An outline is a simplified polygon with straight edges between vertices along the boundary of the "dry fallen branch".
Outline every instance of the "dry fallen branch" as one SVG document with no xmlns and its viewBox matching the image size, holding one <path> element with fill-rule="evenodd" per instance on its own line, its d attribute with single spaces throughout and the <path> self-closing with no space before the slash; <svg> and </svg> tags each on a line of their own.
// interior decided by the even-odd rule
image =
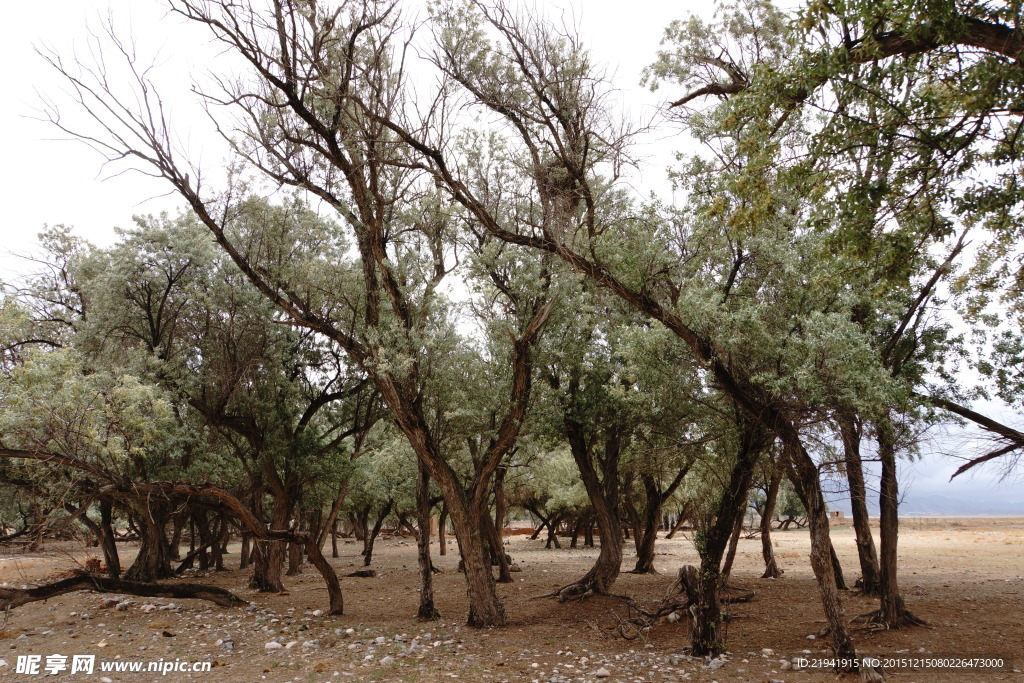
<svg viewBox="0 0 1024 683">
<path fill-rule="evenodd" d="M 91 590 L 104 593 L 120 593 L 146 597 L 153 597 L 207 600 L 224 607 L 241 606 L 249 603 L 225 589 L 213 586 L 180 583 L 168 584 L 128 581 L 80 573 L 72 577 L 33 588 L 26 589 L 0 588 L 0 605 L 7 610 L 33 602 L 80 590 Z"/>
</svg>

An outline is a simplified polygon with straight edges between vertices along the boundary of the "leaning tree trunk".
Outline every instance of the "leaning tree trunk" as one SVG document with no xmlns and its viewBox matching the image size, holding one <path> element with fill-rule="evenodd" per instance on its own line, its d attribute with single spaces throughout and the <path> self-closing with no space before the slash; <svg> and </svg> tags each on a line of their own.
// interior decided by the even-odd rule
<svg viewBox="0 0 1024 683">
<path fill-rule="evenodd" d="M 430 552 L 430 516 L 431 506 L 429 496 L 429 473 L 422 462 L 418 462 L 418 472 L 416 488 L 417 538 L 420 598 L 417 614 L 418 619 L 428 621 L 438 619 L 440 614 L 435 605 L 432 580 L 433 576 L 433 568 Z"/>
<path fill-rule="evenodd" d="M 835 578 L 836 586 L 838 590 L 848 590 L 841 564 L 835 550 L 834 545 L 829 541 L 829 552 Z"/>
<path fill-rule="evenodd" d="M 738 542 L 742 532 L 743 526 L 743 522 L 746 510 L 744 506 L 739 512 L 736 518 L 736 522 L 730 537 L 725 559 L 722 569 L 722 581 L 723 585 L 728 583 L 738 547 Z"/>
<path fill-rule="evenodd" d="M 169 504 L 161 501 L 148 500 L 140 518 L 142 536 L 140 548 L 133 564 L 125 573 L 124 579 L 128 581 L 143 582 L 151 582 L 172 577 L 174 575 L 170 567 L 169 546 L 165 531 L 170 515 Z"/>
<path fill-rule="evenodd" d="M 377 517 L 372 528 L 364 538 L 363 561 L 364 566 L 368 566 L 371 564 L 375 541 L 380 532 L 385 520 L 390 513 L 394 504 L 393 500 L 389 499 Z"/>
<path fill-rule="evenodd" d="M 856 661 L 856 652 L 837 587 L 831 556 L 831 544 L 827 511 L 821 488 L 817 466 L 803 447 L 796 432 L 783 426 L 780 435 L 783 439 L 791 469 L 791 478 L 798 494 L 807 510 L 811 544 L 811 563 L 818 585 L 821 602 L 832 641 L 833 652 L 837 657 L 847 661 Z"/>
<path fill-rule="evenodd" d="M 770 478 L 763 511 L 760 521 L 760 531 L 763 557 L 765 565 L 765 570 L 761 578 L 779 578 L 783 573 L 775 559 L 771 537 L 771 522 L 773 518 L 778 494 L 781 484 L 784 463 L 777 462 Z"/>
<path fill-rule="evenodd" d="M 861 435 L 860 426 L 852 416 L 844 415 L 839 418 L 840 434 L 843 442 L 847 479 L 850 493 L 851 509 L 861 572 L 859 587 L 864 595 L 878 595 L 880 579 L 878 558 L 870 526 L 870 521 L 866 501 L 866 490 L 862 460 L 860 453 Z"/>
<path fill-rule="evenodd" d="M 593 455 L 586 442 L 581 426 L 572 420 L 565 420 L 565 427 L 572 454 L 576 463 L 593 509 L 600 536 L 600 548 L 598 557 L 591 569 L 577 581 L 561 588 L 555 593 L 560 601 L 593 594 L 608 594 L 620 574 L 623 555 L 623 528 L 618 514 L 619 500 L 619 476 L 618 467 L 622 443 L 617 433 L 605 439 L 605 455 L 601 459 L 602 479 L 598 477 Z"/>
<path fill-rule="evenodd" d="M 680 469 L 672 482 L 663 490 L 659 490 L 659 483 L 653 476 L 646 474 L 642 475 L 645 497 L 645 507 L 644 514 L 640 520 L 641 531 L 637 541 L 637 561 L 632 573 L 657 573 L 653 565 L 655 554 L 655 545 L 661 513 L 664 503 L 677 490 L 690 468 L 690 464 Z"/>
<path fill-rule="evenodd" d="M 512 583 L 513 579 L 511 575 L 510 560 L 504 549 L 502 541 L 496 525 L 490 515 L 485 513 L 481 521 L 483 526 L 482 531 L 486 539 L 492 565 L 496 565 L 499 570 L 499 574 L 496 580 L 499 583 Z"/>
<path fill-rule="evenodd" d="M 891 426 L 887 422 L 878 426 L 878 451 L 882 467 L 880 489 L 880 529 L 881 533 L 880 592 L 881 607 L 875 621 L 889 628 L 920 625 L 924 623 L 908 610 L 899 591 L 897 576 L 897 556 L 899 521 L 898 516 L 898 488 L 895 452 L 895 438 Z"/>
<path fill-rule="evenodd" d="M 741 417 L 742 429 L 741 444 L 727 484 L 723 490 L 717 506 L 717 515 L 712 522 L 706 524 L 704 533 L 696 532 L 695 536 L 703 537 L 696 545 L 701 559 L 701 564 L 696 586 L 696 602 L 690 608 L 695 622 L 691 634 L 691 649 L 694 656 L 717 655 L 725 650 L 724 634 L 720 628 L 722 623 L 719 596 L 722 580 L 721 568 L 723 556 L 737 521 L 744 512 L 757 459 L 766 447 L 766 439 L 762 431 Z"/>
</svg>

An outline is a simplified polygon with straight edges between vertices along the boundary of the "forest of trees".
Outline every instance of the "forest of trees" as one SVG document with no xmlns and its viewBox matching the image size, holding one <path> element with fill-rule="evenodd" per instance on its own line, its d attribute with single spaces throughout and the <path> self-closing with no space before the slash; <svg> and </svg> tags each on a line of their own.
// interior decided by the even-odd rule
<svg viewBox="0 0 1024 683">
<path fill-rule="evenodd" d="M 157 582 L 192 566 L 221 568 L 227 539 L 239 539 L 254 589 L 279 592 L 307 559 L 324 578 L 330 614 L 344 612 L 340 582 L 323 549 L 341 526 L 358 534 L 367 566 L 382 524 L 419 533 L 420 618 L 434 618 L 429 518 L 452 530 L 464 565 L 470 626 L 502 626 L 508 620 L 495 586 L 514 570 L 500 533 L 510 515 L 530 513 L 556 543 L 558 526 L 601 546 L 593 569 L 550 596 L 563 601 L 611 592 L 622 568 L 651 573 L 658 530 L 687 521 L 701 562 L 694 575 L 692 652 L 711 655 L 725 649 L 720 602 L 730 545 L 751 505 L 760 513 L 766 577 L 780 576 L 770 540 L 773 518 L 806 516 L 821 604 L 835 654 L 855 655 L 821 482 L 840 478 L 850 497 L 859 559 L 859 590 L 879 598 L 874 620 L 886 629 L 919 625 L 901 590 L 897 562 L 901 461 L 920 455 L 925 432 L 940 424 L 971 423 L 988 436 L 961 466 L 1013 471 L 1024 434 L 969 407 L 984 397 L 1022 408 L 1021 148 L 1024 39 L 1018 5 L 974 2 L 813 2 L 787 13 L 762 0 L 720 5 L 714 18 L 674 21 L 644 77 L 666 103 L 644 130 L 630 123 L 573 31 L 498 0 L 440 1 L 416 24 L 393 2 L 170 0 L 172 14 L 208 31 L 234 66 L 194 88 L 233 155 L 220 166 L 204 166 L 183 152 L 159 82 L 125 37 L 105 33 L 94 63 L 45 52 L 68 88 L 48 114 L 54 126 L 90 144 L 106 158 L 162 179 L 183 201 L 178 215 L 142 216 L 108 248 L 94 247 L 63 226 L 46 228 L 32 276 L 6 284 L 0 303 L 0 510 L 6 540 L 33 540 L 81 524 L 101 547 L 110 579 Z M 672 200 L 636 190 L 633 141 L 654 128 L 675 151 Z M 868 523 L 872 462 L 879 462 L 880 543 Z M 129 532 L 141 542 L 135 562 L 122 568 L 115 539 Z M 73 109 L 89 118 L 80 128 L 60 114 Z"/>
</svg>

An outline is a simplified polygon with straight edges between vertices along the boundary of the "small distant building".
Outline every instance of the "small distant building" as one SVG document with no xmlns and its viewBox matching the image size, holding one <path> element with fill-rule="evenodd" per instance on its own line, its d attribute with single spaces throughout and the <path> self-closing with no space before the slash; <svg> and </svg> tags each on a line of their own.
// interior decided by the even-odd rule
<svg viewBox="0 0 1024 683">
<path fill-rule="evenodd" d="M 831 518 L 840 520 L 845 519 L 845 512 L 841 510 L 834 510 L 829 512 Z"/>
</svg>

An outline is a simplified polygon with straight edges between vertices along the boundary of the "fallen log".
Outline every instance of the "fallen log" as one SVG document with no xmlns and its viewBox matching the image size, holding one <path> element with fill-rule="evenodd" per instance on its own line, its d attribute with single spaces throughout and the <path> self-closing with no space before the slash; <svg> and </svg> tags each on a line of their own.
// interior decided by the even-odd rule
<svg viewBox="0 0 1024 683">
<path fill-rule="evenodd" d="M 207 600 L 223 607 L 241 606 L 249 603 L 225 589 L 213 586 L 181 583 L 152 583 L 129 581 L 97 576 L 85 573 L 80 573 L 75 576 L 33 588 L 26 589 L 0 588 L 0 609 L 10 609 L 63 594 L 81 590 L 91 590 L 103 593 L 120 593 L 144 597 L 152 597 Z"/>
</svg>

